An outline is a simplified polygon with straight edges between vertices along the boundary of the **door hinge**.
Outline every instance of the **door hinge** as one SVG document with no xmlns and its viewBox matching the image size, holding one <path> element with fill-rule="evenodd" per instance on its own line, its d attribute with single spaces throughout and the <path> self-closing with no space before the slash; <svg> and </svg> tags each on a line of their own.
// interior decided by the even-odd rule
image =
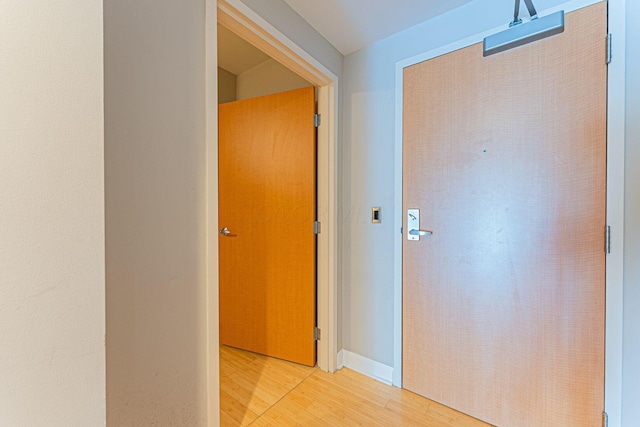
<svg viewBox="0 0 640 427">
<path fill-rule="evenodd" d="M 314 114 L 314 126 L 317 127 L 315 128 L 320 127 L 321 121 L 321 115 L 319 114 Z"/>
<path fill-rule="evenodd" d="M 318 221 L 314 221 L 314 234 L 320 234 L 321 230 L 321 223 Z"/>
<path fill-rule="evenodd" d="M 607 225 L 605 228 L 605 253 L 610 255 L 611 251 L 611 227 Z"/>
<path fill-rule="evenodd" d="M 607 33 L 606 46 L 606 64 L 607 64 L 611 63 L 612 59 L 612 35 L 610 32 L 608 35 Z"/>
<path fill-rule="evenodd" d="M 608 427 L 608 415 L 607 413 L 603 411 L 603 427 Z"/>
<path fill-rule="evenodd" d="M 316 327 L 314 327 L 313 337 L 315 341 L 319 341 L 321 338 L 321 332 L 320 328 Z"/>
</svg>

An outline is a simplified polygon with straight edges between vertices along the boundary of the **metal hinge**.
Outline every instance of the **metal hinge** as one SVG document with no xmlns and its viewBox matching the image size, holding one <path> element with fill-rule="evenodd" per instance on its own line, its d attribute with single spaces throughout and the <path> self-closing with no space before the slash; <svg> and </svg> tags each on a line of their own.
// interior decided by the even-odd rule
<svg viewBox="0 0 640 427">
<path fill-rule="evenodd" d="M 313 337 L 315 341 L 319 341 L 321 338 L 321 332 L 320 328 L 316 327 L 314 327 Z"/>
<path fill-rule="evenodd" d="M 607 36 L 606 47 L 606 64 L 607 64 L 611 63 L 612 59 L 612 35 L 610 32 Z"/>
<path fill-rule="evenodd" d="M 607 225 L 605 228 L 605 253 L 610 255 L 611 251 L 611 227 Z"/>
<path fill-rule="evenodd" d="M 608 415 L 607 413 L 603 411 L 603 427 L 608 427 Z"/>
<path fill-rule="evenodd" d="M 321 121 L 321 115 L 319 114 L 314 114 L 314 126 L 317 127 L 315 128 L 320 127 Z"/>
<path fill-rule="evenodd" d="M 314 234 L 320 234 L 321 230 L 321 223 L 318 221 L 314 221 Z"/>
</svg>

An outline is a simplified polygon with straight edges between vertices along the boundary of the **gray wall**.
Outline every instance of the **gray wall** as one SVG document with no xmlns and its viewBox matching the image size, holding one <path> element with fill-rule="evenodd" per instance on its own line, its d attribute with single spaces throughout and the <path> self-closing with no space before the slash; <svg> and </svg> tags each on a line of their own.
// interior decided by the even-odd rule
<svg viewBox="0 0 640 427">
<path fill-rule="evenodd" d="M 207 414 L 205 207 L 205 2 L 200 0 L 105 0 L 105 128 L 106 234 L 107 420 L 109 426 L 205 425 Z"/>
<path fill-rule="evenodd" d="M 627 36 L 627 60 L 626 121 L 625 214 L 624 324 L 623 413 L 623 427 L 640 426 L 640 25 L 640 2 L 633 0 L 626 0 L 627 12 L 626 20 Z"/>
</svg>

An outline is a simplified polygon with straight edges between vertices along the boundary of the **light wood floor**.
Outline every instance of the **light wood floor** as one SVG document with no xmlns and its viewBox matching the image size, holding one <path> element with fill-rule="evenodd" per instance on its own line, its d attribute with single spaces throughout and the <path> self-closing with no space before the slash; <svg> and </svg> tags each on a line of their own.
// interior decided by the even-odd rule
<svg viewBox="0 0 640 427">
<path fill-rule="evenodd" d="M 440 427 L 487 427 L 487 424 L 405 390 L 383 384 L 370 378 L 345 368 L 331 375 L 320 370 L 228 347 L 220 346 L 221 397 L 221 426 L 279 427 L 288 426 L 409 426 Z"/>
</svg>

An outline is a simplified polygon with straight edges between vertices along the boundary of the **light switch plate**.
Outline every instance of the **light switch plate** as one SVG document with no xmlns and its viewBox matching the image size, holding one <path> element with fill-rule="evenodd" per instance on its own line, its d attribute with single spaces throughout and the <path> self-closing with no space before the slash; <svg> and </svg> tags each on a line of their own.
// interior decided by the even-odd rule
<svg viewBox="0 0 640 427">
<path fill-rule="evenodd" d="M 374 223 L 381 223 L 381 207 L 373 207 L 372 210 L 372 218 L 371 222 Z"/>
</svg>

